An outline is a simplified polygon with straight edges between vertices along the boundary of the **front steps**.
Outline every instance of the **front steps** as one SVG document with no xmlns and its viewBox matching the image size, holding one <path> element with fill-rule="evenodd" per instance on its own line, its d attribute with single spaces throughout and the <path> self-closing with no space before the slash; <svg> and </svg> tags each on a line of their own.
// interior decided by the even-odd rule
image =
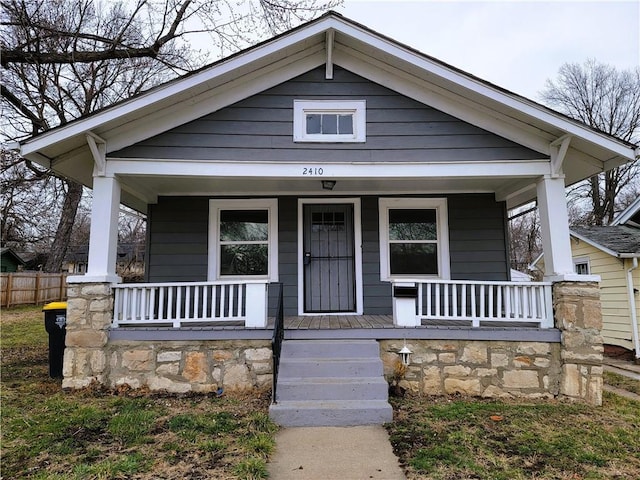
<svg viewBox="0 0 640 480">
<path fill-rule="evenodd" d="M 307 426 L 345 426 L 381 424 L 392 420 L 392 409 L 388 401 L 388 385 L 384 378 L 378 343 L 374 340 L 285 340 L 282 345 L 277 391 L 277 403 L 270 406 L 270 417 L 276 423 L 284 427 Z"/>
</svg>

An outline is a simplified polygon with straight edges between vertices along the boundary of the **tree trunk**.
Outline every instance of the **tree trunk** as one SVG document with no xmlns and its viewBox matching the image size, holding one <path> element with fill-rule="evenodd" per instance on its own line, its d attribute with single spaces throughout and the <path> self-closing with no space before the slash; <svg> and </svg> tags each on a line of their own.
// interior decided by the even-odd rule
<svg viewBox="0 0 640 480">
<path fill-rule="evenodd" d="M 62 271 L 62 265 L 68 249 L 71 237 L 72 230 L 75 220 L 78 207 L 81 200 L 83 189 L 82 185 L 70 180 L 66 180 L 67 190 L 65 197 L 60 219 L 54 240 L 45 265 L 43 269 L 45 272 L 56 273 Z"/>
</svg>

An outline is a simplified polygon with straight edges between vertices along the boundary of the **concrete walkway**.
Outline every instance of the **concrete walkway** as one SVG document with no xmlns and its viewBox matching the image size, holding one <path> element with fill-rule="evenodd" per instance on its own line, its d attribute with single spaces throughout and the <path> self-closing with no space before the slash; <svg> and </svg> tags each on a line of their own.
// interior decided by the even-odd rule
<svg viewBox="0 0 640 480">
<path fill-rule="evenodd" d="M 309 427 L 287 428 L 280 430 L 276 436 L 276 451 L 268 466 L 270 478 L 276 480 L 400 480 L 406 479 L 393 452 L 386 430 L 381 426 L 361 426 L 357 427 Z"/>
<path fill-rule="evenodd" d="M 634 362 L 604 357 L 603 362 L 604 370 L 615 373 L 640 381 L 640 365 L 633 363 Z"/>
</svg>

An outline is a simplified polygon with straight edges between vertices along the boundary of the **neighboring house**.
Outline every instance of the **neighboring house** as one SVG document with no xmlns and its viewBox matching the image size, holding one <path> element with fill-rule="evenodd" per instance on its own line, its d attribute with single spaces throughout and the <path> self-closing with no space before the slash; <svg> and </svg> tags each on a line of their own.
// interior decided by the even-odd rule
<svg viewBox="0 0 640 480">
<path fill-rule="evenodd" d="M 21 257 L 10 248 L 4 247 L 0 249 L 1 260 L 0 258 L 0 268 L 2 273 L 6 272 L 8 273 L 17 271 L 25 266 L 25 261 Z"/>
<path fill-rule="evenodd" d="M 278 409 L 285 409 L 292 395 L 306 402 L 338 390 L 313 381 L 314 376 L 353 376 L 362 389 L 379 368 L 345 372 L 347 355 L 366 355 L 358 342 L 371 344 L 389 376 L 405 341 L 411 351 L 405 387 L 428 394 L 459 393 L 487 396 L 551 397 L 559 395 L 599 404 L 602 384 L 598 338 L 597 282 L 576 283 L 570 252 L 565 186 L 634 159 L 636 147 L 429 57 L 333 12 L 200 70 L 25 141 L 16 147 L 22 155 L 94 189 L 87 274 L 71 278 L 63 386 L 76 389 L 94 381 L 111 385 L 149 386 L 152 390 L 195 391 L 267 386 L 276 377 Z M 538 201 L 547 271 L 544 282 L 510 282 L 506 210 L 534 200 Z M 148 215 L 145 284 L 123 285 L 117 275 L 117 220 L 120 201 Z M 323 373 L 300 357 L 305 354 L 333 358 Z M 564 340 L 584 330 L 580 344 Z M 388 407 L 377 420 L 390 419 Z"/>
<path fill-rule="evenodd" d="M 602 333 L 605 344 L 623 347 L 634 352 L 636 358 L 640 358 L 640 339 L 638 334 L 640 327 L 640 269 L 637 262 L 640 257 L 640 196 L 608 226 L 576 226 L 571 228 L 571 240 L 572 259 L 576 273 L 583 275 L 596 275 L 600 277 L 601 297 L 603 321 Z M 544 259 L 541 255 L 531 266 L 544 269 Z"/>
<path fill-rule="evenodd" d="M 131 243 L 119 243 L 117 253 L 117 262 L 116 271 L 119 276 L 126 280 L 137 279 L 142 279 L 144 275 L 144 247 L 140 245 Z M 63 271 L 67 272 L 74 275 L 81 275 L 87 272 L 89 253 L 89 245 L 79 245 L 77 246 L 70 246 L 63 262 Z"/>
</svg>

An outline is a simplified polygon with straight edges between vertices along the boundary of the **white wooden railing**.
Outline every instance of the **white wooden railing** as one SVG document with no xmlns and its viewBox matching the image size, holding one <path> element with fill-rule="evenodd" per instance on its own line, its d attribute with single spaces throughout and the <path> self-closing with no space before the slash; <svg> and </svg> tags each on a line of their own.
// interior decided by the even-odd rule
<svg viewBox="0 0 640 480">
<path fill-rule="evenodd" d="M 115 294 L 114 304 L 113 327 L 128 325 L 144 326 L 157 325 L 170 325 L 175 328 L 194 323 L 210 323 L 234 321 L 244 322 L 246 328 L 265 328 L 267 323 L 267 283 L 263 281 L 217 281 L 213 282 L 149 283 L 139 284 L 118 284 L 113 286 Z"/>
<path fill-rule="evenodd" d="M 401 305 L 393 311 L 401 312 L 416 311 L 415 325 L 419 325 L 424 321 L 467 321 L 474 327 L 478 327 L 485 322 L 501 322 L 513 324 L 529 324 L 534 323 L 541 328 L 550 328 L 554 327 L 552 303 L 552 284 L 548 282 L 504 282 L 437 280 L 404 280 L 395 285 L 413 285 L 418 289 L 414 306 L 404 298 L 394 299 L 394 302 L 405 302 L 404 311 Z M 405 326 L 412 322 L 409 318 Z"/>
</svg>

